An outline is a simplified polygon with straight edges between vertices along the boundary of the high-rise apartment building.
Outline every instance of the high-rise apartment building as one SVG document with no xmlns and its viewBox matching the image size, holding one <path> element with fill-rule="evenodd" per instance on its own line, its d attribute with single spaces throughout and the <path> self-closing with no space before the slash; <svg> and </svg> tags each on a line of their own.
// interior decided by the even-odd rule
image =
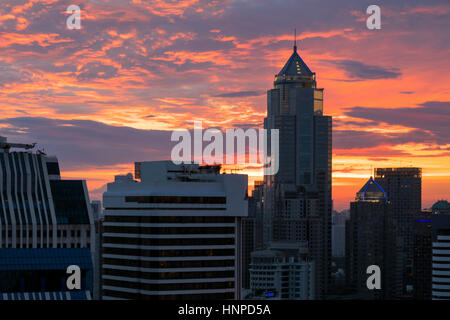
<svg viewBox="0 0 450 320">
<path fill-rule="evenodd" d="M 200 166 L 196 164 L 176 165 L 169 161 L 157 161 L 136 163 L 136 175 L 140 181 L 135 180 L 131 174 L 124 176 L 116 176 L 115 182 L 109 183 L 103 197 L 104 206 L 102 284 L 103 299 L 152 299 L 171 300 L 194 299 L 240 299 L 242 283 L 241 219 L 247 216 L 248 209 L 247 196 L 247 176 L 235 174 L 220 174 L 220 166 Z"/>
<path fill-rule="evenodd" d="M 94 242 L 93 218 L 85 181 L 75 180 L 61 180 L 58 160 L 41 152 L 32 152 L 34 145 L 10 143 L 4 138 L 0 136 L 0 300 L 41 300 L 92 299 L 93 273 L 92 257 L 95 249 Z M 68 276 L 67 267 L 75 265 L 81 268 L 81 290 L 67 290 L 66 281 Z M 23 151 L 10 151 L 16 148 Z"/>
<path fill-rule="evenodd" d="M 316 76 L 299 56 L 295 44 L 293 53 L 280 72 L 275 77 L 274 88 L 267 92 L 267 117 L 264 122 L 265 129 L 279 129 L 279 171 L 274 175 L 265 175 L 264 208 L 264 242 L 266 246 L 272 241 L 284 240 L 307 242 L 310 256 L 315 266 L 315 290 L 316 298 L 323 298 L 329 285 L 330 279 L 331 249 L 331 211 L 332 207 L 331 194 L 331 117 L 323 115 L 323 89 L 317 88 Z"/>
</svg>

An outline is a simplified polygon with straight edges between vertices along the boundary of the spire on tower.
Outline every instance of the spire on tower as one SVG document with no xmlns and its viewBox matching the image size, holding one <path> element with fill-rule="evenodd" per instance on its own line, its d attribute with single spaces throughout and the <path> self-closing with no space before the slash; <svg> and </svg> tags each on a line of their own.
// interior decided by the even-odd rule
<svg viewBox="0 0 450 320">
<path fill-rule="evenodd" d="M 297 48 L 296 37 L 296 27 L 294 30 L 294 52 L 297 52 Z"/>
<path fill-rule="evenodd" d="M 287 77 L 285 76 L 292 77 L 292 76 L 299 77 L 297 76 L 304 77 L 314 77 L 313 73 L 297 53 L 296 29 L 294 27 L 294 45 L 293 47 L 294 51 L 289 59 L 286 63 L 283 68 L 276 76 L 279 77 Z"/>
</svg>

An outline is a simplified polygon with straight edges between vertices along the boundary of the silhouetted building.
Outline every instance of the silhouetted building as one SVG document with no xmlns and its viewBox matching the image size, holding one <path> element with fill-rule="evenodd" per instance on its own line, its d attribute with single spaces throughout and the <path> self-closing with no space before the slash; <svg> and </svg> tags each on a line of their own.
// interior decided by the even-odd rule
<svg viewBox="0 0 450 320">
<path fill-rule="evenodd" d="M 334 211 L 333 210 L 332 221 L 332 256 L 338 258 L 343 258 L 345 255 L 345 225 L 346 221 L 350 216 Z"/>
<path fill-rule="evenodd" d="M 414 168 L 379 168 L 375 169 L 375 180 L 387 192 L 391 213 L 391 220 L 395 235 L 395 260 L 388 266 L 392 269 L 395 282 L 390 290 L 395 298 L 402 298 L 411 297 L 414 283 L 412 266 L 414 254 L 414 226 L 415 216 L 421 212 L 421 184 L 422 172 L 421 168 Z"/>
<path fill-rule="evenodd" d="M 323 115 L 323 89 L 317 89 L 315 75 L 298 55 L 296 45 L 294 51 L 280 72 L 275 77 L 274 88 L 267 92 L 267 117 L 264 121 L 265 129 L 279 129 L 279 171 L 274 175 L 265 175 L 264 208 L 264 241 L 266 248 L 271 241 L 288 240 L 308 243 L 310 257 L 315 266 L 315 290 L 316 298 L 323 298 L 330 283 L 331 245 L 331 117 Z"/>
<path fill-rule="evenodd" d="M 446 214 L 450 214 L 450 204 L 448 201 L 444 200 L 440 200 L 433 204 L 433 205 L 431 209 L 433 214 L 439 214 L 441 213 Z"/>
<path fill-rule="evenodd" d="M 249 213 L 248 217 L 242 218 L 242 287 L 246 289 L 250 288 L 250 280 L 249 267 L 251 260 L 251 254 L 255 249 L 255 228 L 256 220 L 254 216 L 254 212 L 252 209 L 253 206 L 250 203 L 254 200 L 251 198 L 249 198 Z"/>
<path fill-rule="evenodd" d="M 386 191 L 371 177 L 356 195 L 355 200 L 350 206 L 350 219 L 346 221 L 346 254 L 345 273 L 347 286 L 352 290 L 355 298 L 362 299 L 382 299 L 386 298 L 388 294 L 386 290 L 388 281 L 392 281 L 389 272 L 389 250 L 391 250 L 392 238 L 389 222 L 389 210 Z M 376 265 L 380 267 L 381 273 L 381 289 L 368 290 L 366 282 L 368 277 L 367 268 L 372 265 Z"/>
<path fill-rule="evenodd" d="M 250 286 L 250 277 L 249 268 L 251 261 L 251 253 L 256 250 L 262 250 L 263 246 L 263 195 L 264 187 L 262 181 L 255 181 L 254 189 L 252 191 L 252 195 L 248 200 L 248 217 L 242 218 L 242 279 L 243 287 L 245 291 L 242 296 L 246 296 Z"/>
<path fill-rule="evenodd" d="M 58 160 L 41 152 L 32 153 L 33 145 L 10 143 L 4 138 L 0 136 L 0 300 L 75 300 L 91 299 L 93 287 L 93 269 L 92 258 L 95 248 L 94 228 L 92 213 L 85 181 L 77 180 L 61 180 Z M 81 270 L 81 290 L 68 290 L 66 283 L 68 275 L 65 270 L 71 265 L 78 265 Z M 29 150 L 10 152 L 13 148 Z"/>
<path fill-rule="evenodd" d="M 241 218 L 246 217 L 248 212 L 247 193 L 248 183 L 246 175 L 228 174 L 220 174 L 220 166 L 200 166 L 196 164 L 175 165 L 171 161 L 137 162 L 140 181 L 134 180 L 132 175 L 116 176 L 114 183 L 109 183 L 103 197 L 104 214 L 103 233 L 103 258 L 102 269 L 103 285 L 102 289 L 103 299 L 149 299 L 172 300 L 207 299 L 240 299 L 242 284 Z"/>
<path fill-rule="evenodd" d="M 91 206 L 93 213 L 95 232 L 95 243 L 94 266 L 94 281 L 93 285 L 94 299 L 96 300 L 100 300 L 102 295 L 101 294 L 101 260 L 102 236 L 103 210 L 102 206 L 101 201 L 95 200 L 91 202 Z"/>
<path fill-rule="evenodd" d="M 249 198 L 249 210 L 252 210 L 251 214 L 254 218 L 255 222 L 254 237 L 254 246 L 255 250 L 262 250 L 264 247 L 264 240 L 263 236 L 264 230 L 264 185 L 263 181 L 255 181 L 254 188 L 252 192 L 252 198 L 251 196 L 252 202 Z"/>
<path fill-rule="evenodd" d="M 413 287 L 413 298 L 417 300 L 431 300 L 431 278 L 432 270 L 431 272 L 432 250 L 432 213 L 424 211 L 416 215 L 413 225 L 414 235 L 414 246 L 413 244 L 414 251 L 412 271 Z"/>
</svg>

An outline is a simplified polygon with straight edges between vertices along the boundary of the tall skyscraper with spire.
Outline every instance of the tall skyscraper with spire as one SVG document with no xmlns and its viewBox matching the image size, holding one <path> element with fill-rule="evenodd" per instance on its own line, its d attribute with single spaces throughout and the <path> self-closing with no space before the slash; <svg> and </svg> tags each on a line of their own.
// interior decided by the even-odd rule
<svg viewBox="0 0 450 320">
<path fill-rule="evenodd" d="M 274 88 L 267 92 L 267 117 L 264 122 L 265 129 L 279 129 L 279 170 L 277 174 L 265 176 L 264 225 L 264 241 L 266 246 L 272 241 L 283 240 L 308 242 L 309 258 L 315 262 L 315 286 L 316 298 L 322 299 L 328 288 L 331 256 L 331 159 L 332 141 L 331 116 L 323 116 L 323 89 L 317 88 L 316 76 L 298 54 L 297 44 L 295 40 L 292 55 L 281 70 L 275 77 Z"/>
</svg>

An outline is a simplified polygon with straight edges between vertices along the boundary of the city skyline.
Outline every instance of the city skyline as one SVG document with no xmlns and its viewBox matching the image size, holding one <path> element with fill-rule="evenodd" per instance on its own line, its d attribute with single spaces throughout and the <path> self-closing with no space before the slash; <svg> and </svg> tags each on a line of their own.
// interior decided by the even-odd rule
<svg viewBox="0 0 450 320">
<path fill-rule="evenodd" d="M 365 22 L 367 5 L 358 1 L 339 3 L 324 1 L 321 7 L 311 1 L 295 2 L 287 1 L 274 7 L 268 2 L 223 2 L 183 1 L 176 6 L 164 1 L 79 1 L 82 12 L 82 30 L 66 30 L 64 11 L 68 3 L 48 0 L 37 4 L 30 1 L 8 1 L 0 10 L 1 50 L 0 106 L 2 113 L 0 133 L 12 141 L 35 142 L 48 153 L 59 155 L 63 178 L 86 179 L 93 199 L 99 199 L 107 183 L 117 174 L 132 171 L 134 161 L 170 159 L 170 130 L 192 127 L 192 120 L 202 120 L 207 126 L 226 128 L 261 128 L 266 109 L 266 90 L 272 87 L 273 77 L 293 51 L 293 29 L 297 28 L 299 53 L 311 69 L 318 74 L 318 86 L 325 89 L 325 106 L 327 115 L 333 116 L 333 199 L 336 210 L 347 209 L 360 185 L 371 175 L 371 168 L 396 167 L 423 167 L 423 207 L 429 207 L 438 200 L 446 198 L 450 183 L 449 121 L 450 93 L 448 89 L 448 20 L 450 6 L 443 1 L 428 1 L 425 5 L 415 1 L 379 1 L 382 12 L 382 30 L 367 30 Z M 249 169 L 250 179 L 263 179 L 256 171 Z"/>
</svg>

